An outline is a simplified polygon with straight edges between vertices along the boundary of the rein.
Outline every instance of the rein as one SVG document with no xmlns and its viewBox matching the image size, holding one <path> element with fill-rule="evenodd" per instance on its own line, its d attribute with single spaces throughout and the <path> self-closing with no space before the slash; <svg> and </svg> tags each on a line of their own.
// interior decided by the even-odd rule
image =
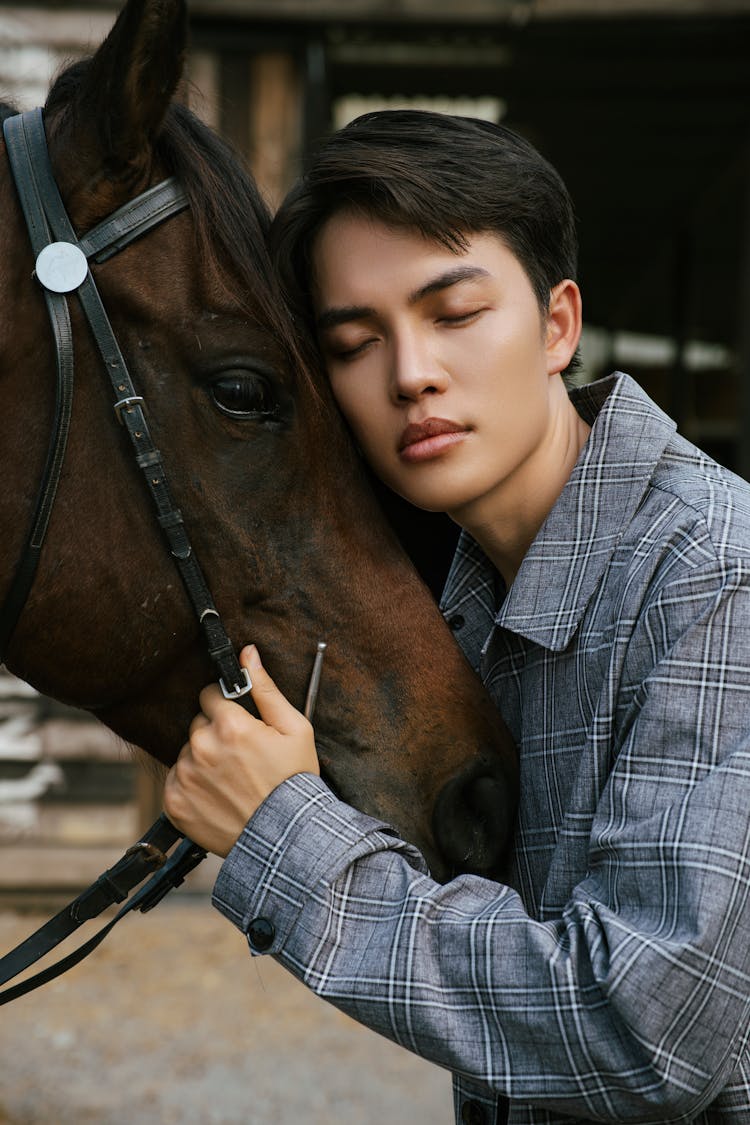
<svg viewBox="0 0 750 1125">
<path fill-rule="evenodd" d="M 237 700 L 251 689 L 249 674 L 240 665 L 193 551 L 180 513 L 170 493 L 160 453 L 152 441 L 144 410 L 144 399 L 136 392 L 88 264 L 91 259 L 100 264 L 165 220 L 188 207 L 187 197 L 175 178 L 166 179 L 123 206 L 78 240 L 58 190 L 49 156 L 41 108 L 6 119 L 3 127 L 9 161 L 36 260 L 35 276 L 43 291 L 56 347 L 56 397 L 55 416 L 45 466 L 24 548 L 0 613 L 0 662 L 4 656 L 34 582 L 62 469 L 71 418 L 74 377 L 74 355 L 68 295 L 76 292 L 113 388 L 115 414 L 128 435 L 166 537 L 219 676 L 224 697 Z M 207 852 L 181 834 L 163 814 L 112 868 L 47 923 L 0 960 L 0 986 L 40 959 L 81 925 L 121 901 L 150 874 L 150 878 L 108 924 L 72 954 L 34 976 L 0 992 L 1 1006 L 61 974 L 92 951 L 120 918 L 134 909 L 144 912 L 152 908 L 204 858 Z M 171 856 L 166 854 L 181 839 Z"/>
<path fill-rule="evenodd" d="M 105 926 L 70 954 L 42 971 L 0 992 L 0 1006 L 20 997 L 62 974 L 82 960 L 100 944 L 118 921 L 133 910 L 145 912 L 153 908 L 172 889 L 180 885 L 188 873 L 207 857 L 205 850 L 181 834 L 162 813 L 136 844 L 132 845 L 115 865 L 103 873 L 95 882 L 28 938 L 0 959 L 0 984 L 4 984 L 41 959 L 84 923 L 100 915 L 105 909 L 126 899 L 130 891 L 150 875 L 151 877 Z M 183 840 L 169 857 L 166 853 L 179 839 Z"/>
</svg>

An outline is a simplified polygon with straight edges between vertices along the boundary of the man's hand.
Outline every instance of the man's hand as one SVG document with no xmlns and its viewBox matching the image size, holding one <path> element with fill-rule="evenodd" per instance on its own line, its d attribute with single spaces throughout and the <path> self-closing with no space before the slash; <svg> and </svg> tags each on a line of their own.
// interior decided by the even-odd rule
<svg viewBox="0 0 750 1125">
<path fill-rule="evenodd" d="M 240 655 L 240 663 L 248 669 L 252 682 L 252 697 L 261 719 L 256 719 L 236 703 L 225 699 L 217 685 L 206 687 L 199 696 L 201 711 L 192 721 L 188 740 L 165 780 L 164 810 L 171 821 L 184 833 L 207 850 L 221 856 L 228 854 L 248 820 L 264 800 L 282 781 L 299 772 L 319 773 L 312 726 L 284 697 L 264 669 L 255 646 L 248 646 Z"/>
</svg>

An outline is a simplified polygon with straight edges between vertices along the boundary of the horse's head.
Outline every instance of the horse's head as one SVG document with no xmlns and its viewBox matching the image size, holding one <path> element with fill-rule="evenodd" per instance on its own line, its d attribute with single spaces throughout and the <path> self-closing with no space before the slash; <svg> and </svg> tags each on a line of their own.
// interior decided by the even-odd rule
<svg viewBox="0 0 750 1125">
<path fill-rule="evenodd" d="M 256 642 L 271 673 L 291 700 L 301 706 L 317 641 L 329 645 L 315 723 L 323 770 L 343 798 L 389 820 L 424 849 L 438 876 L 459 868 L 491 872 L 498 863 L 513 815 L 516 760 L 507 736 L 424 587 L 394 540 L 365 482 L 363 472 L 324 382 L 301 364 L 264 247 L 269 218 L 254 186 L 220 141 L 172 99 L 181 71 L 186 13 L 180 0 L 131 0 L 93 60 L 67 71 L 50 91 L 44 117 L 55 174 L 73 223 L 80 235 L 142 189 L 171 173 L 181 179 L 191 207 L 92 270 L 139 394 L 145 397 L 150 425 L 217 605 L 236 643 Z M 77 380 L 68 451 L 39 572 L 8 652 L 8 665 L 44 692 L 91 710 L 116 731 L 165 763 L 175 761 L 202 686 L 213 677 L 197 626 L 121 427 L 113 412 L 110 388 L 75 300 L 71 300 Z M 5 420 L 0 511 L 5 547 L 0 572 L 0 590 L 6 590 L 23 541 L 52 423 L 52 344 L 42 292 L 31 280 L 33 261 L 4 156 L 0 157 L 1 267 L 0 275 L 0 409 Z"/>
</svg>

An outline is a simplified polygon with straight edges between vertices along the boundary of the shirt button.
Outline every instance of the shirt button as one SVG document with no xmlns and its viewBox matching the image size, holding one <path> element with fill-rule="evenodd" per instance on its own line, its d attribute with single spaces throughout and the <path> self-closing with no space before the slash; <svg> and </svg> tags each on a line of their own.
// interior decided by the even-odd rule
<svg viewBox="0 0 750 1125">
<path fill-rule="evenodd" d="M 461 1110 L 461 1120 L 464 1125 L 484 1125 L 486 1118 L 485 1110 L 479 1103 L 473 1100 L 467 1100 L 463 1102 Z"/>
<path fill-rule="evenodd" d="M 275 929 L 271 922 L 261 916 L 251 921 L 247 929 L 247 937 L 251 948 L 256 952 L 262 953 L 268 950 L 273 942 L 275 935 Z"/>
<path fill-rule="evenodd" d="M 448 619 L 448 624 L 451 630 L 456 631 L 462 629 L 465 624 L 465 619 L 463 615 L 459 614 L 455 614 Z"/>
</svg>

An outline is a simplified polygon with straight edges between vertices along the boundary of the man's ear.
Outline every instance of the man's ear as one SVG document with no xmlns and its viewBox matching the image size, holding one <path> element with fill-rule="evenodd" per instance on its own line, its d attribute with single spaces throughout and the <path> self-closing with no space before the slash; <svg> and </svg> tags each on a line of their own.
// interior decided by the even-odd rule
<svg viewBox="0 0 750 1125">
<path fill-rule="evenodd" d="M 582 304 L 579 286 L 572 279 L 564 279 L 551 290 L 549 309 L 546 320 L 546 340 L 545 345 L 548 375 L 556 374 L 565 370 L 573 357 L 579 342 L 582 328 Z"/>
</svg>

